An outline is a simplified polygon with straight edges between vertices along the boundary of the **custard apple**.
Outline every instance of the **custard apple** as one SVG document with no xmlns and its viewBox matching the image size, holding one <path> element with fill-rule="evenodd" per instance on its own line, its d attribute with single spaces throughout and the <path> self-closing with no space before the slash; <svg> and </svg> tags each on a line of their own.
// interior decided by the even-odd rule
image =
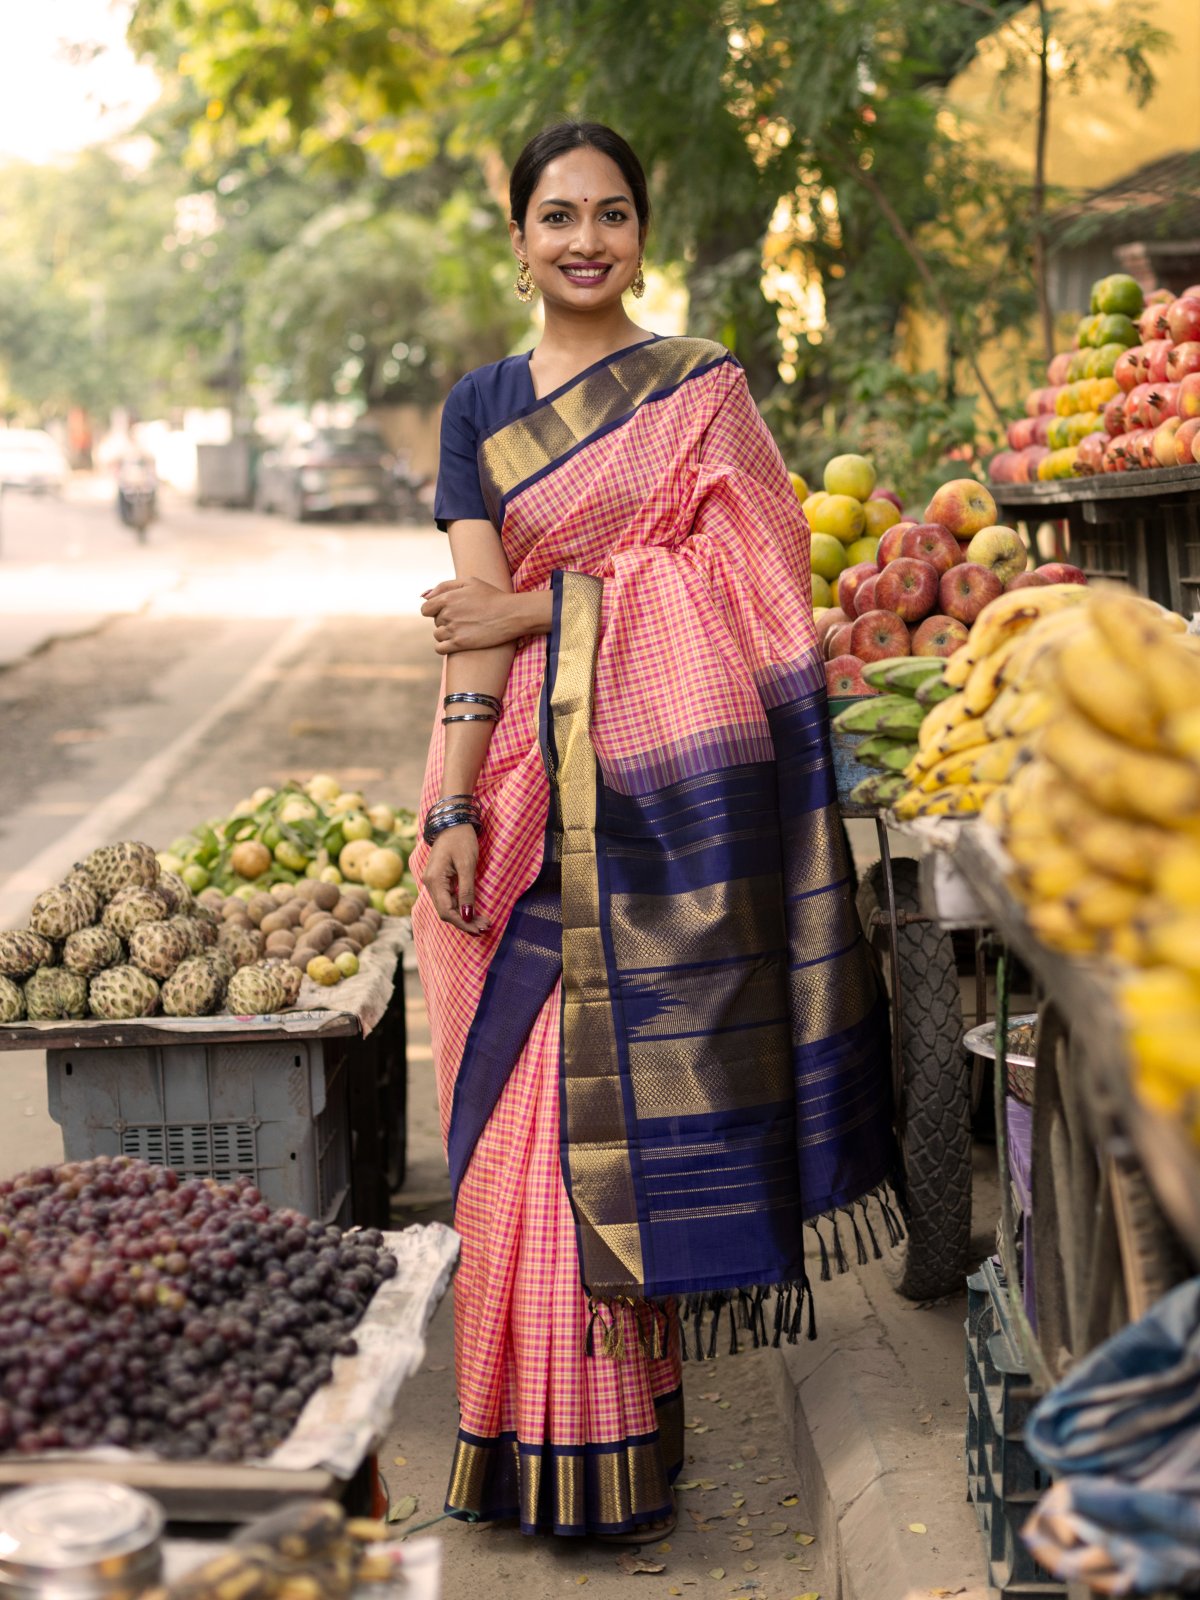
<svg viewBox="0 0 1200 1600">
<path fill-rule="evenodd" d="M 214 946 L 205 950 L 202 957 L 221 981 L 223 985 L 227 983 L 236 969 L 235 963 L 227 952 L 219 946 Z"/>
<path fill-rule="evenodd" d="M 24 979 L 39 967 L 51 965 L 54 958 L 54 950 L 48 939 L 28 929 L 11 931 L 0 931 L 0 975 Z"/>
<path fill-rule="evenodd" d="M 62 968 L 41 967 L 25 982 L 24 995 L 26 1012 L 29 1020 L 46 1020 L 80 1018 L 87 1016 L 88 992 L 87 981 L 79 975 Z"/>
<path fill-rule="evenodd" d="M 106 906 L 103 915 L 103 925 L 110 928 L 120 936 L 127 939 L 135 926 L 143 922 L 165 920 L 169 913 L 166 898 L 155 889 L 144 887 L 128 887 L 117 890 Z"/>
<path fill-rule="evenodd" d="M 284 983 L 276 968 L 256 962 L 239 968 L 229 981 L 226 993 L 226 1009 L 237 1016 L 268 1014 L 282 1009 L 287 1002 Z"/>
<path fill-rule="evenodd" d="M 32 930 L 50 939 L 64 939 L 72 933 L 90 925 L 98 910 L 95 894 L 80 892 L 75 886 L 61 884 L 40 893 L 32 905 L 29 919 Z"/>
<path fill-rule="evenodd" d="M 289 961 L 280 959 L 269 958 L 263 964 L 282 981 L 285 992 L 285 1003 L 289 1006 L 294 1005 L 298 999 L 303 979 L 303 972 Z"/>
<path fill-rule="evenodd" d="M 62 963 L 65 968 L 84 977 L 90 977 L 104 968 L 117 964 L 124 959 L 124 948 L 117 934 L 107 927 L 99 926 L 85 928 L 72 933 L 65 942 L 62 953 Z"/>
<path fill-rule="evenodd" d="M 0 976 L 0 1023 L 10 1023 L 22 1021 L 25 1016 L 25 1001 L 21 986 L 8 977 Z"/>
<path fill-rule="evenodd" d="M 218 947 L 224 949 L 236 967 L 242 967 L 258 960 L 264 950 L 264 937 L 258 930 L 244 928 L 234 925 L 224 924 L 218 930 Z"/>
<path fill-rule="evenodd" d="M 168 922 L 141 922 L 133 928 L 127 939 L 131 962 L 150 976 L 163 980 L 169 978 L 189 952 L 187 936 Z"/>
<path fill-rule="evenodd" d="M 206 957 L 201 956 L 184 959 L 163 986 L 161 994 L 163 1013 L 174 1016 L 201 1016 L 210 1014 L 219 1008 L 225 990 L 225 980 L 215 969 L 214 964 Z"/>
<path fill-rule="evenodd" d="M 94 883 L 103 900 L 111 899 L 118 891 L 127 887 L 150 887 L 157 883 L 160 875 L 160 867 L 154 851 L 148 844 L 127 841 L 95 849 L 80 865 Z"/>
<path fill-rule="evenodd" d="M 93 1015 L 109 1020 L 128 1020 L 151 1015 L 157 1010 L 159 1002 L 159 984 L 134 965 L 123 965 L 106 969 L 92 978 L 87 995 Z"/>
<path fill-rule="evenodd" d="M 169 871 L 162 871 L 155 887 L 170 900 L 172 914 L 189 912 L 194 903 L 194 898 L 190 889 L 179 874 Z"/>
</svg>

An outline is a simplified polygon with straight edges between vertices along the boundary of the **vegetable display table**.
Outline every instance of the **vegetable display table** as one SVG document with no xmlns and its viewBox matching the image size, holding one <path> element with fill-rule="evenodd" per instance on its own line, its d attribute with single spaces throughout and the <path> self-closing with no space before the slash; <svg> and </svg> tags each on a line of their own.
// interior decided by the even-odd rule
<svg viewBox="0 0 1200 1600">
<path fill-rule="evenodd" d="M 1122 581 L 1165 606 L 1188 616 L 1200 608 L 1200 465 L 1106 474 L 1025 485 L 989 485 L 1004 519 L 1034 525 L 1042 521 L 1065 521 L 1070 535 L 1068 557 L 1093 579 L 1106 578 Z"/>
</svg>

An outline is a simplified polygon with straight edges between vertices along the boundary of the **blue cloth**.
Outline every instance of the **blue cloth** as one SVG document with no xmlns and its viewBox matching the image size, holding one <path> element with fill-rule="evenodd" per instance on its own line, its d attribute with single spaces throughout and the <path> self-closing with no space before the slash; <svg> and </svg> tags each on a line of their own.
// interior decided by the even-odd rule
<svg viewBox="0 0 1200 1600">
<path fill-rule="evenodd" d="M 1032 1411 L 1026 1429 L 1027 1444 L 1038 1462 L 1063 1480 L 1046 1496 L 1045 1508 L 1066 1519 L 1080 1544 L 1104 1550 L 1118 1578 L 1106 1593 L 1143 1593 L 1161 1587 L 1190 1587 L 1200 1584 L 1200 1277 L 1173 1290 L 1148 1313 L 1087 1356 Z M 1047 1540 L 1057 1538 L 1053 1517 L 1042 1518 L 1040 1507 L 1025 1535 L 1041 1561 L 1047 1561 Z M 1058 1569 L 1069 1572 L 1069 1551 Z"/>
<path fill-rule="evenodd" d="M 438 527 L 444 531 L 450 521 L 461 519 L 491 520 L 480 483 L 477 454 L 480 441 L 536 403 L 529 362 L 529 353 L 522 353 L 479 368 L 467 374 L 453 387 L 445 401 L 441 422 L 439 470 L 436 488 L 434 514 Z"/>
</svg>

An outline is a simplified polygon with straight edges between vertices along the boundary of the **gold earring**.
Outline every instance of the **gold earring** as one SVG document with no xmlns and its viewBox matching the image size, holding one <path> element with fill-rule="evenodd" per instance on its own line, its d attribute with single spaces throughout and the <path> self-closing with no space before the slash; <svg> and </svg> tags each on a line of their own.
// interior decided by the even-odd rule
<svg viewBox="0 0 1200 1600">
<path fill-rule="evenodd" d="M 646 287 L 645 279 L 640 259 L 638 269 L 631 286 L 631 290 L 634 297 L 639 299 L 643 297 Z"/>
<path fill-rule="evenodd" d="M 514 289 L 517 298 L 524 304 L 529 304 L 533 299 L 535 284 L 528 263 L 521 260 Z"/>
</svg>

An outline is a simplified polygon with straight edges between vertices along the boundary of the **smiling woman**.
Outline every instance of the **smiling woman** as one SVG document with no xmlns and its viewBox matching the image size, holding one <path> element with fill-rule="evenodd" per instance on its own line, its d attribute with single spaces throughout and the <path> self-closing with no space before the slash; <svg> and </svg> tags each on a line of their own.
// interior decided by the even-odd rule
<svg viewBox="0 0 1200 1600">
<path fill-rule="evenodd" d="M 871 958 L 858 924 L 830 757 L 824 673 L 809 601 L 809 532 L 781 459 L 729 351 L 704 339 L 660 338 L 628 317 L 622 295 L 638 293 L 650 211 L 637 156 L 611 129 L 569 123 L 538 134 L 512 169 L 510 229 L 521 296 L 542 293 L 546 330 L 536 350 L 468 373 L 445 403 L 436 514 L 449 536 L 457 575 L 424 597 L 447 669 L 422 800 L 423 840 L 413 862 L 424 883 L 413 917 L 462 1249 L 455 1308 L 460 1425 L 446 1509 L 461 1517 L 518 1517 L 523 1530 L 646 1542 L 669 1531 L 683 1449 L 681 1359 L 713 1353 L 723 1319 L 731 1347 L 795 1338 L 812 1310 L 802 1242 L 807 1222 L 824 1261 L 846 1262 L 838 1225 L 875 1240 L 866 1197 L 875 1196 L 880 1236 L 899 1237 L 885 1183 L 892 1168 L 886 1023 Z"/>
</svg>

